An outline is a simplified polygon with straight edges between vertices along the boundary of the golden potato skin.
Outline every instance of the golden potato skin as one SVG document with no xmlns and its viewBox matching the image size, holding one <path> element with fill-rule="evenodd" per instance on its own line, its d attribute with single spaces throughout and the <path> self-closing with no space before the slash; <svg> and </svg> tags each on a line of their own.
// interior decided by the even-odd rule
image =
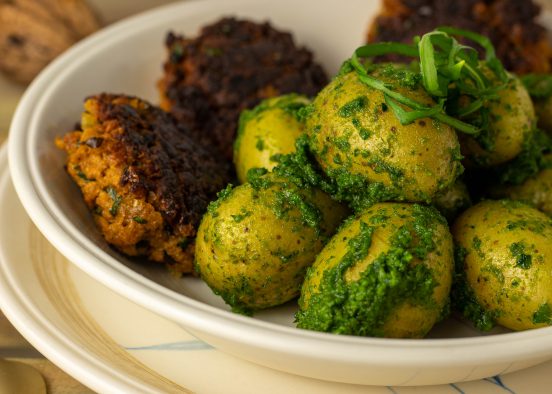
<svg viewBox="0 0 552 394">
<path fill-rule="evenodd" d="M 448 302 L 452 279 L 453 263 L 453 250 L 452 237 L 444 220 L 435 209 L 414 204 L 396 203 L 377 203 L 356 217 L 348 220 L 322 251 L 309 269 L 303 285 L 299 303 L 300 309 L 296 317 L 300 328 L 304 328 L 343 334 L 378 336 L 401 338 L 420 338 L 425 336 L 442 314 Z M 415 269 L 420 269 L 413 280 L 409 276 Z M 433 246 L 424 252 L 425 242 L 429 242 Z M 423 293 L 425 288 L 427 298 L 415 299 Z M 395 245 L 407 239 L 407 244 Z M 337 299 L 346 300 L 342 305 Z M 346 314 L 355 308 L 357 312 Z M 417 255 L 417 247 L 422 255 Z"/>
<path fill-rule="evenodd" d="M 463 213 L 453 225 L 452 232 L 457 246 L 463 250 L 463 261 L 458 262 L 464 271 L 466 283 L 473 293 L 476 302 L 496 323 L 513 330 L 525 330 L 550 325 L 552 321 L 552 275 L 552 220 L 543 213 L 523 203 L 509 200 L 492 201 L 488 200 L 475 205 Z"/>
<path fill-rule="evenodd" d="M 457 180 L 455 183 L 446 189 L 438 193 L 433 199 L 432 204 L 447 220 L 451 221 L 456 218 L 457 215 L 468 207 L 472 205 L 471 198 L 466 185 L 463 181 Z"/>
<path fill-rule="evenodd" d="M 240 118 L 238 133 L 234 146 L 234 162 L 238 179 L 242 183 L 247 182 L 247 171 L 252 168 L 264 168 L 270 171 L 278 163 L 272 159 L 275 155 L 295 152 L 295 141 L 304 130 L 304 124 L 297 119 L 297 111 L 310 102 L 306 97 L 294 94 L 290 94 L 266 100 L 253 109 L 243 111 Z"/>
<path fill-rule="evenodd" d="M 297 296 L 307 267 L 314 262 L 316 256 L 347 213 L 346 209 L 319 190 L 301 189 L 289 182 L 269 174 L 259 181 L 261 185 L 244 184 L 223 193 L 216 202 L 212 203 L 199 228 L 196 243 L 196 267 L 202 279 L 236 311 L 245 313 L 281 304 Z M 317 225 L 306 224 L 304 206 L 308 209 L 317 211 L 320 219 Z M 295 198 L 300 199 L 297 204 L 289 203 Z"/>
<path fill-rule="evenodd" d="M 513 159 L 522 151 L 525 140 L 532 131 L 536 123 L 535 111 L 529 94 L 519 79 L 511 75 L 506 87 L 498 92 L 498 99 L 491 101 L 489 105 L 490 115 L 490 121 L 488 131 L 490 140 L 495 144 L 492 149 L 486 150 L 472 137 L 465 135 L 460 136 L 462 153 L 467 159 L 467 166 L 478 166 L 487 167 L 501 164 Z"/>
<path fill-rule="evenodd" d="M 385 102 L 384 94 L 360 81 L 357 73 L 353 71 L 337 77 L 319 93 L 313 102 L 312 109 L 306 118 L 306 128 L 315 157 L 328 176 L 333 177 L 340 173 L 346 173 L 363 178 L 368 182 L 380 182 L 393 193 L 394 199 L 415 202 L 427 202 L 439 191 L 451 185 L 462 171 L 459 143 L 455 131 L 449 126 L 428 118 L 420 119 L 408 125 L 401 125 L 398 118 Z M 390 65 L 374 69 L 372 75 L 393 85 L 397 91 L 410 98 L 429 105 L 435 104 L 417 81 L 412 88 L 400 68 Z"/>
</svg>

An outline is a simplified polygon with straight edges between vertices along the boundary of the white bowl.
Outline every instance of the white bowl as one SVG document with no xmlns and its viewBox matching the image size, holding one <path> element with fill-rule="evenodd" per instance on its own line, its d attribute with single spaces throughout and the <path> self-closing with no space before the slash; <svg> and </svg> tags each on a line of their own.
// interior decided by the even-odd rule
<svg viewBox="0 0 552 394">
<path fill-rule="evenodd" d="M 336 0 L 268 1 L 243 0 L 238 1 L 189 1 L 167 6 L 121 22 L 98 33 L 69 50 L 49 66 L 30 86 L 17 109 L 10 132 L 9 153 L 10 172 L 18 194 L 28 214 L 48 240 L 71 261 L 94 278 L 132 301 L 176 322 L 203 340 L 224 351 L 260 364 L 300 375 L 341 382 L 378 385 L 415 385 L 444 383 L 470 380 L 521 369 L 552 358 L 552 327 L 517 333 L 506 333 L 483 336 L 461 322 L 451 319 L 435 328 L 428 340 L 400 340 L 343 336 L 299 330 L 293 327 L 293 303 L 260 313 L 253 318 L 233 314 L 198 278 L 175 279 L 160 266 L 143 264 L 126 258 L 107 246 L 98 232 L 81 198 L 80 192 L 63 170 L 65 155 L 54 146 L 54 138 L 67 132 L 79 118 L 85 96 L 105 91 L 137 95 L 156 102 L 155 82 L 161 76 L 161 64 L 164 58 L 163 39 L 169 29 L 194 35 L 200 26 L 228 14 L 260 20 L 270 19 L 277 27 L 292 30 L 299 43 L 309 45 L 331 73 L 361 44 L 369 21 L 379 6 L 378 2 L 359 0 L 340 1 Z"/>
</svg>

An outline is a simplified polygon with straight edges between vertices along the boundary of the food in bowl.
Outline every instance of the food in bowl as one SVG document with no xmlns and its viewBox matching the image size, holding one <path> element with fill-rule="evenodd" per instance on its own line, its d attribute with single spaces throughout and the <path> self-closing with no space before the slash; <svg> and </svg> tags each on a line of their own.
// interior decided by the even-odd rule
<svg viewBox="0 0 552 394">
<path fill-rule="evenodd" d="M 317 257 L 315 262 L 308 270 L 299 301 L 299 310 L 296 315 L 298 327 L 302 328 L 341 334 L 403 338 L 423 338 L 437 321 L 448 314 L 450 289 L 454 264 L 452 239 L 446 221 L 434 208 L 411 204 L 386 202 L 376 204 L 348 220 Z"/>
<path fill-rule="evenodd" d="M 353 195 L 362 194 L 379 184 L 387 196 L 375 197 L 379 199 L 418 202 L 429 201 L 440 191 L 452 185 L 463 170 L 460 160 L 460 147 L 456 133 L 449 125 L 435 122 L 429 118 L 422 118 L 408 124 L 402 124 L 391 108 L 384 92 L 362 82 L 363 75 L 355 70 L 346 70 L 331 81 L 315 98 L 305 117 L 306 130 L 310 140 L 310 148 L 317 162 L 328 177 L 336 180 L 346 177 L 354 177 L 360 181 L 358 190 L 350 190 Z M 393 86 L 395 90 L 409 99 L 415 100 L 429 106 L 437 104 L 423 88 L 419 73 L 391 64 L 372 64 L 367 67 L 367 74 L 384 84 Z"/>
<path fill-rule="evenodd" d="M 454 305 L 473 321 L 479 328 L 488 330 L 496 323 L 513 330 L 524 330 L 552 325 L 552 308 L 549 303 L 552 297 L 552 287 L 550 273 L 552 266 L 552 219 L 545 214 L 521 202 L 506 200 L 492 201 L 488 200 L 479 203 L 465 211 L 454 223 L 452 230 L 457 247 L 457 271 L 458 279 L 453 295 Z"/>
<path fill-rule="evenodd" d="M 247 179 L 247 172 L 253 168 L 263 168 L 270 170 L 277 164 L 279 155 L 291 153 L 295 150 L 295 141 L 304 131 L 304 124 L 298 117 L 299 110 L 311 102 L 307 97 L 295 94 L 290 94 L 265 100 L 252 109 L 243 111 L 240 115 L 237 134 L 234 144 L 234 151 L 233 158 L 236 169 L 237 177 L 240 183 L 245 183 Z"/>
<path fill-rule="evenodd" d="M 364 218 L 385 237 L 366 240 L 363 245 L 376 255 L 351 252 L 350 265 L 372 272 L 393 253 L 401 251 L 395 273 L 405 273 L 406 281 L 402 282 L 394 273 L 390 278 L 371 274 L 372 281 L 363 288 L 368 294 L 385 287 L 385 279 L 395 280 L 398 297 L 390 297 L 390 308 L 371 314 L 362 309 L 332 310 L 327 303 L 310 302 L 312 296 L 306 289 L 297 318 L 299 327 L 346 334 L 403 337 L 423 337 L 447 313 L 452 262 L 451 235 L 445 220 L 431 205 L 455 185 L 465 181 L 469 192 L 462 199 L 469 202 L 475 189 L 469 174 L 478 171 L 465 160 L 468 169 L 465 179 L 460 179 L 463 169 L 460 149 L 463 141 L 472 138 L 476 141 L 489 130 L 489 115 L 496 102 L 501 108 L 510 107 L 513 113 L 530 114 L 532 103 L 526 100 L 499 101 L 501 93 L 524 92 L 525 88 L 504 69 L 486 38 L 472 32 L 449 28 L 441 28 L 416 39 L 412 44 L 388 43 L 367 45 L 356 50 L 351 58 L 346 60 L 338 75 L 307 104 L 292 114 L 300 131 L 292 153 L 279 152 L 271 157 L 278 164 L 272 168 L 248 169 L 249 179 L 242 186 L 225 188 L 203 217 L 196 243 L 185 245 L 196 252 L 196 268 L 199 276 L 237 312 L 248 313 L 285 302 L 297 296 L 306 269 L 318 259 L 331 260 L 333 255 L 349 249 L 340 235 L 354 219 L 345 222 L 341 231 L 336 229 L 350 208 L 356 218 Z M 307 323 L 301 312 L 317 316 L 342 312 L 352 313 L 344 322 L 362 328 L 346 330 L 327 325 L 321 328 Z M 527 140 L 536 141 L 533 118 L 526 116 L 528 127 L 521 129 L 524 140 L 511 158 L 485 164 L 494 170 L 502 171 L 503 167 L 529 152 Z M 225 156 L 211 137 L 200 136 L 191 128 L 181 135 L 189 137 L 211 155 L 225 160 Z M 360 296 L 352 290 L 357 284 L 335 274 L 341 299 Z M 380 64 L 375 59 L 384 54 L 398 54 L 413 59 L 412 65 Z M 467 37 L 480 43 L 485 49 L 485 57 L 481 59 L 473 48 L 461 45 L 455 37 Z M 380 205 L 392 207 L 389 221 L 372 218 L 369 210 Z M 167 117 L 186 124 L 173 107 Z M 332 218 L 320 233 L 316 228 L 326 216 Z M 417 221 L 416 216 L 423 210 L 432 219 Z M 329 269 L 312 280 L 322 283 L 325 272 L 339 272 Z M 112 207 L 119 194 L 107 193 Z M 293 249 L 298 239 L 305 249 Z M 334 241 L 324 249 L 325 242 L 333 236 Z M 382 318 L 375 324 L 370 321 L 374 316 Z M 537 151 L 536 155 L 545 154 L 546 148 Z M 210 132 L 205 122 L 204 133 Z"/>
<path fill-rule="evenodd" d="M 209 203 L 230 179 L 230 169 L 223 160 L 219 160 L 187 135 L 185 130 L 167 113 L 143 100 L 125 95 L 100 94 L 86 99 L 79 128 L 56 140 L 57 146 L 67 152 L 66 170 L 79 187 L 97 225 L 108 243 L 129 256 L 146 256 L 153 261 L 167 263 L 173 271 L 183 273 L 193 272 L 192 267 L 195 235 L 201 218 Z"/>
<path fill-rule="evenodd" d="M 196 267 L 202 279 L 236 311 L 246 313 L 278 305 L 297 297 L 307 268 L 348 213 L 348 209 L 316 188 L 301 188 L 290 180 L 273 174 L 250 173 L 250 182 L 234 188 L 226 188 L 210 206 L 201 223 L 196 242 Z"/>
<path fill-rule="evenodd" d="M 370 24 L 366 42 L 377 42 L 396 41 L 409 43 L 414 35 L 422 35 L 440 26 L 452 26 L 473 31 L 488 37 L 496 48 L 497 55 L 508 70 L 518 74 L 524 74 L 529 72 L 546 73 L 551 72 L 552 50 L 547 30 L 537 20 L 541 9 L 534 1 L 504 0 L 473 0 L 453 1 L 431 0 L 383 0 L 379 13 Z M 469 45 L 474 41 L 467 41 Z"/>
<path fill-rule="evenodd" d="M 158 84 L 161 95 L 161 107 L 170 112 L 180 121 L 190 125 L 196 139 L 214 147 L 228 160 L 232 161 L 232 147 L 236 132 L 236 126 L 241 111 L 253 107 L 264 99 L 288 93 L 298 93 L 309 97 L 317 93 L 327 82 L 327 76 L 308 49 L 296 46 L 290 33 L 278 30 L 267 23 L 260 23 L 232 18 L 225 18 L 204 27 L 196 38 L 189 38 L 170 33 L 166 40 L 168 58 L 164 66 L 165 74 Z"/>
</svg>

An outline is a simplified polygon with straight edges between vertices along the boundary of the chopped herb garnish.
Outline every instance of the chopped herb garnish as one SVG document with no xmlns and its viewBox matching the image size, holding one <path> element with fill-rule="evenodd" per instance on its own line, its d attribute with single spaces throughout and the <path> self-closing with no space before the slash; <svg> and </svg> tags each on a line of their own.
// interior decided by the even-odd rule
<svg viewBox="0 0 552 394">
<path fill-rule="evenodd" d="M 466 30 L 443 27 L 414 39 L 415 45 L 409 45 L 397 43 L 383 43 L 369 44 L 358 48 L 342 69 L 353 70 L 357 72 L 359 80 L 369 86 L 384 93 L 386 102 L 403 125 L 409 124 L 421 118 L 429 117 L 451 126 L 457 130 L 467 134 L 478 134 L 486 127 L 486 115 L 475 116 L 468 121 L 463 120 L 477 111 L 486 112 L 485 104 L 496 96 L 496 92 L 505 87 L 509 77 L 496 56 L 494 48 L 488 38 Z M 438 101 L 437 105 L 431 106 L 410 98 L 395 90 L 393 86 L 370 74 L 368 67 L 361 62 L 361 58 L 369 58 L 384 54 L 396 54 L 411 57 L 419 60 L 421 78 L 426 91 Z M 475 49 L 459 43 L 452 35 L 465 37 L 479 44 L 485 51 L 485 61 L 481 62 Z M 485 66 L 493 72 L 500 83 L 492 82 L 485 75 L 484 70 Z M 467 104 L 460 106 L 458 100 L 461 96 L 469 99 Z"/>
<path fill-rule="evenodd" d="M 73 167 L 77 176 L 87 182 L 95 181 L 95 179 L 88 178 L 84 173 L 79 165 L 76 165 Z"/>
<path fill-rule="evenodd" d="M 147 220 L 139 216 L 135 216 L 134 218 L 133 216 L 133 221 L 134 221 L 140 224 L 146 224 L 147 222 Z"/>
<path fill-rule="evenodd" d="M 112 216 L 116 216 L 118 212 L 120 205 L 122 201 L 122 197 L 118 195 L 116 189 L 112 186 L 107 186 L 105 190 L 113 201 L 113 203 L 109 211 Z"/>
</svg>

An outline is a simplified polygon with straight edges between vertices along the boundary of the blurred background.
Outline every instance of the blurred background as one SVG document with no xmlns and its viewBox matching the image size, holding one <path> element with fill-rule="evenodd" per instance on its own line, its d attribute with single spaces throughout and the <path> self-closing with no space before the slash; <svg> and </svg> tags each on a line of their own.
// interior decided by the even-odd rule
<svg viewBox="0 0 552 394">
<path fill-rule="evenodd" d="M 4 139 L 7 133 L 12 115 L 22 94 L 34 74 L 50 60 L 74 42 L 97 29 L 134 14 L 175 1 L 176 0 L 124 0 L 120 1 L 102 0 L 22 0 L 5 1 L 0 0 L 0 71 L 0 131 L 0 140 Z M 26 39 L 34 44 L 31 49 L 21 53 L 16 45 Z"/>
</svg>

